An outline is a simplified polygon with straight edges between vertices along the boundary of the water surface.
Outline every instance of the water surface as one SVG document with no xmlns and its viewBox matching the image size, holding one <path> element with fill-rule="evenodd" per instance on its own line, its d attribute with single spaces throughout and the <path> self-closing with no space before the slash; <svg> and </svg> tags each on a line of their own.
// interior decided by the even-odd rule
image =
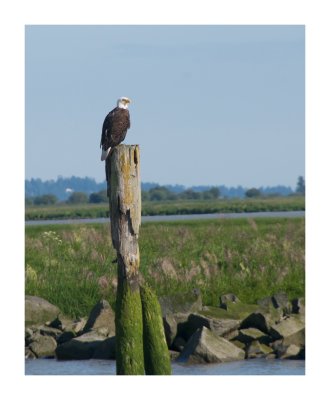
<svg viewBox="0 0 330 400">
<path fill-rule="evenodd" d="M 305 211 L 274 211 L 272 212 L 254 212 L 232 213 L 197 214 L 181 215 L 164 215 L 146 216 L 142 216 L 142 223 L 149 222 L 157 222 L 180 221 L 192 220 L 211 219 L 226 219 L 249 218 L 268 218 L 272 217 L 277 218 L 290 218 L 305 217 Z M 107 223 L 111 220 L 108 218 L 85 218 L 83 219 L 74 219 L 52 220 L 29 220 L 25 221 L 25 225 L 39 225 L 62 224 L 78 224 L 101 223 Z"/>
<path fill-rule="evenodd" d="M 172 369 L 173 375 L 305 375 L 305 361 L 299 360 L 275 360 L 253 359 L 240 361 L 215 364 L 207 364 L 189 365 L 185 363 L 172 362 Z M 116 375 L 115 361 L 109 360 L 58 361 L 55 359 L 43 359 L 29 360 L 25 360 L 25 375 Z"/>
</svg>

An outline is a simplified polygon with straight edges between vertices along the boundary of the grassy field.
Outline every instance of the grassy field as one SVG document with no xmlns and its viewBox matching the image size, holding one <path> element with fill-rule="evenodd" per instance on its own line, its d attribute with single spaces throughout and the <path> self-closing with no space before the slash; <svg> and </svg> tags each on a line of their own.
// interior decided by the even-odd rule
<svg viewBox="0 0 330 400">
<path fill-rule="evenodd" d="M 142 225 L 140 233 L 141 273 L 143 279 L 149 282 L 159 295 L 186 291 L 196 287 L 201 289 L 204 304 L 218 306 L 220 294 L 234 292 L 242 301 L 252 303 L 261 298 L 283 290 L 291 298 L 304 295 L 305 268 L 305 222 L 303 218 L 291 219 L 259 218 L 255 220 L 250 219 L 153 223 L 146 223 Z M 27 294 L 40 296 L 59 306 L 63 312 L 73 317 L 87 315 L 94 304 L 103 297 L 114 306 L 116 287 L 116 265 L 111 262 L 116 258 L 111 243 L 108 223 L 92 225 L 64 225 L 30 226 L 26 227 L 26 267 L 25 286 Z"/>
<path fill-rule="evenodd" d="M 220 213 L 237 212 L 272 211 L 288 211 L 305 210 L 305 198 L 302 196 L 292 196 L 288 197 L 259 198 L 247 199 L 235 199 L 203 200 L 158 201 L 145 201 L 142 205 L 142 215 L 165 215 L 188 214 Z M 55 219 L 80 218 L 96 218 L 109 216 L 109 206 L 105 203 L 100 204 L 70 205 L 66 204 L 45 206 L 27 206 L 25 212 L 25 220 Z"/>
</svg>

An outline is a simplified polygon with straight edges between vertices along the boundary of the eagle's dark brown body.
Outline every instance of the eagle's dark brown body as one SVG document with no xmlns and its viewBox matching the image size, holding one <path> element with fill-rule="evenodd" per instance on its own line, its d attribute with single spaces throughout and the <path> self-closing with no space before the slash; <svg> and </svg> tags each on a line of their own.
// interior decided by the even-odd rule
<svg viewBox="0 0 330 400">
<path fill-rule="evenodd" d="M 109 151 L 122 142 L 126 138 L 127 131 L 130 127 L 130 116 L 129 112 L 127 108 L 122 108 L 117 106 L 107 115 L 104 121 L 102 129 L 102 133 L 100 147 L 102 147 L 102 155 L 101 160 L 105 160 L 106 181 L 108 186 L 107 191 L 109 197 L 110 197 L 109 178 L 110 164 L 110 160 Z"/>
<path fill-rule="evenodd" d="M 105 151 L 110 147 L 112 148 L 116 146 L 122 142 L 126 138 L 127 131 L 130 127 L 130 117 L 129 110 L 117 107 L 116 107 L 107 115 L 103 123 L 101 141 L 100 147 Z"/>
</svg>

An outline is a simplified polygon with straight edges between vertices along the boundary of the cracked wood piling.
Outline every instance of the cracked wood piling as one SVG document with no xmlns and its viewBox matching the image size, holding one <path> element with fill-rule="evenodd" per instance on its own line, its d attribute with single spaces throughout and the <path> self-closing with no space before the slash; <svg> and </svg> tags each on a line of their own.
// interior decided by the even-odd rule
<svg viewBox="0 0 330 400">
<path fill-rule="evenodd" d="M 167 348 L 160 306 L 156 296 L 150 287 L 146 285 L 140 289 L 139 282 L 139 273 L 140 257 L 138 239 L 141 220 L 140 156 L 138 145 L 119 145 L 113 149 L 107 160 L 106 167 L 110 210 L 112 243 L 117 253 L 118 279 L 115 322 L 116 326 L 116 375 L 167 375 L 171 374 L 171 366 L 169 353 Z"/>
<path fill-rule="evenodd" d="M 138 241 L 139 230 L 141 222 L 141 202 L 139 145 L 119 145 L 113 149 L 110 160 L 107 164 L 110 181 L 110 210 L 112 243 L 117 252 L 118 274 L 118 282 L 116 304 L 116 365 L 117 375 L 144 375 L 144 369 L 142 309 L 139 285 L 139 269 L 140 259 Z"/>
</svg>

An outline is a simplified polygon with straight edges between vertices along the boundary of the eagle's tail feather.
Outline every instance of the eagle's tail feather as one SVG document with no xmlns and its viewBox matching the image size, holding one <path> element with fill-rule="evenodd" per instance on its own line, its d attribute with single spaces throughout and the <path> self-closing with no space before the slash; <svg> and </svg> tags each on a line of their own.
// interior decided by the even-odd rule
<svg viewBox="0 0 330 400">
<path fill-rule="evenodd" d="M 109 153 L 111 148 L 110 147 L 106 150 L 103 150 L 102 148 L 101 161 L 104 161 L 107 157 Z"/>
</svg>

